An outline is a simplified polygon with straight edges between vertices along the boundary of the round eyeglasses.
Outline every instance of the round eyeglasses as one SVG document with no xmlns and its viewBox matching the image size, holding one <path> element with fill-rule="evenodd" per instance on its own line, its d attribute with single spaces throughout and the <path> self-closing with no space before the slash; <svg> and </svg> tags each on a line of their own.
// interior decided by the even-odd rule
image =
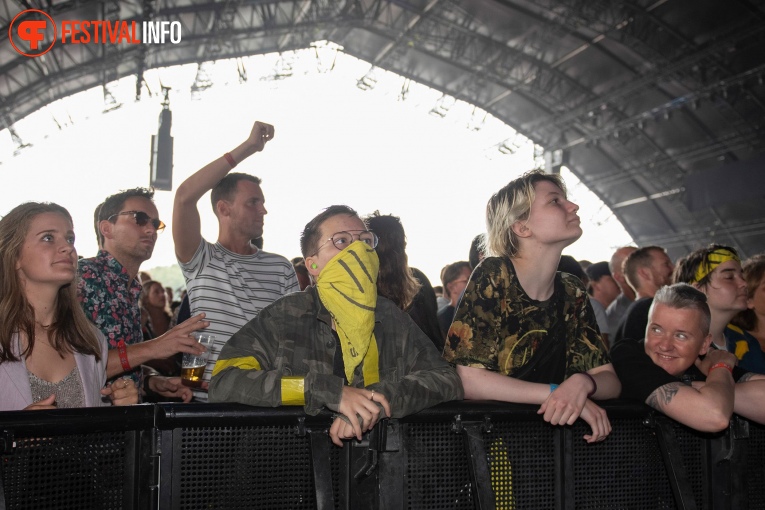
<svg viewBox="0 0 765 510">
<path fill-rule="evenodd" d="M 366 230 L 356 230 L 352 231 L 344 231 L 335 233 L 318 247 L 316 254 L 328 243 L 331 241 L 338 250 L 343 250 L 351 244 L 357 239 L 363 242 L 373 249 L 378 245 L 378 236 L 373 232 Z"/>
</svg>

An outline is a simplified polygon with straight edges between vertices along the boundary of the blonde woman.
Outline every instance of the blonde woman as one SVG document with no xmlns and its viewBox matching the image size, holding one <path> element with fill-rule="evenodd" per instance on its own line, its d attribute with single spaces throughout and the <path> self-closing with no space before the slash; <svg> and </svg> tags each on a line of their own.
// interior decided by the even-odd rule
<svg viewBox="0 0 765 510">
<path fill-rule="evenodd" d="M 455 364 L 464 386 L 466 399 L 486 399 L 540 405 L 539 412 L 552 425 L 573 424 L 579 416 L 590 425 L 593 433 L 583 436 L 589 442 L 601 441 L 610 433 L 611 427 L 605 412 L 591 400 L 618 398 L 620 386 L 599 332 L 586 290 L 579 279 L 566 273 L 556 272 L 562 251 L 582 235 L 577 205 L 568 200 L 564 183 L 557 175 L 531 172 L 511 182 L 492 196 L 487 206 L 487 251 L 490 255 L 473 272 L 448 333 L 444 354 L 445 359 Z"/>
</svg>

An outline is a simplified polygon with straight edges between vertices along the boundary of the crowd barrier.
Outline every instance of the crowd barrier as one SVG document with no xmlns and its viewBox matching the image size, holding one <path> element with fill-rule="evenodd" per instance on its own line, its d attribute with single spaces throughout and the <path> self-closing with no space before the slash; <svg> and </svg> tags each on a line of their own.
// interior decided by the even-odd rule
<svg viewBox="0 0 765 510">
<path fill-rule="evenodd" d="M 765 428 L 734 416 L 727 432 L 701 435 L 641 406 L 617 401 L 604 403 L 614 430 L 605 442 L 589 445 L 581 438 L 589 430 L 581 420 L 571 427 L 550 427 L 536 413 L 536 407 L 485 402 L 456 402 L 443 404 L 401 420 L 384 420 L 360 442 L 353 441 L 338 449 L 326 435 L 333 415 L 306 416 L 300 408 L 255 408 L 238 405 L 200 404 L 147 404 L 128 407 L 0 413 L 2 476 L 5 509 L 136 509 L 320 509 L 605 509 L 765 509 Z"/>
</svg>

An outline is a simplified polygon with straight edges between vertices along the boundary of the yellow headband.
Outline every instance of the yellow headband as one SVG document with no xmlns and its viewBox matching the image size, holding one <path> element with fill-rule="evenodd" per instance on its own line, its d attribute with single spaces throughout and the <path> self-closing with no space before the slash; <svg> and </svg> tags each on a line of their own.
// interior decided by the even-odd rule
<svg viewBox="0 0 765 510">
<path fill-rule="evenodd" d="M 729 250 L 720 247 L 706 256 L 705 260 L 700 263 L 697 269 L 694 282 L 698 283 L 711 273 L 719 265 L 730 260 L 740 262 L 740 258 L 735 254 Z"/>
</svg>

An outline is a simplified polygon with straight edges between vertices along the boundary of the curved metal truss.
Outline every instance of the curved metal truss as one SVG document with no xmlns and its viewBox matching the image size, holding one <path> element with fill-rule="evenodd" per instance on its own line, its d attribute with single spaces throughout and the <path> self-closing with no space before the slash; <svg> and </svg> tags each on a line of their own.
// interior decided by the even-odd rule
<svg viewBox="0 0 765 510">
<path fill-rule="evenodd" d="M 183 39 L 178 45 L 59 45 L 42 57 L 28 58 L 15 53 L 6 40 L 0 48 L 0 128 L 13 128 L 14 122 L 50 102 L 100 84 L 108 104 L 110 82 L 135 75 L 137 99 L 141 97 L 146 69 L 198 62 L 197 87 L 205 88 L 204 61 L 305 48 L 323 39 L 341 45 L 347 53 L 371 63 L 371 67 L 389 70 L 481 107 L 556 155 L 615 212 L 637 243 L 665 245 L 674 257 L 711 240 L 737 246 L 746 256 L 764 249 L 765 223 L 762 186 L 765 178 L 739 171 L 738 161 L 757 160 L 764 150 L 765 88 L 765 4 L 753 1 L 673 0 L 314 0 L 129 1 L 91 0 L 24 2 L 4 0 L 0 17 L 4 25 L 0 35 L 7 40 L 9 22 L 18 12 L 31 7 L 46 11 L 55 19 L 151 21 L 180 21 Z M 709 175 L 719 168 L 731 170 L 727 184 L 741 190 L 739 195 L 710 188 Z M 699 187 L 709 196 L 699 202 Z"/>
</svg>

